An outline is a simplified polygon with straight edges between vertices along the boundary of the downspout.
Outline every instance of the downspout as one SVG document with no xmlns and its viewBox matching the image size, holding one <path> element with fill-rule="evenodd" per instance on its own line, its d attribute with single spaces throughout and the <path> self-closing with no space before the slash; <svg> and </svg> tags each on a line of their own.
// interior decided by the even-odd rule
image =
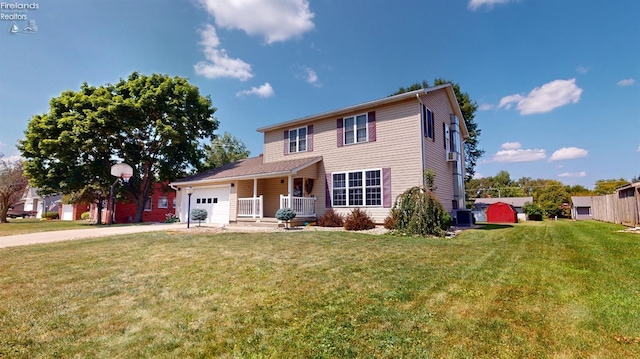
<svg viewBox="0 0 640 359">
<path fill-rule="evenodd" d="M 422 118 L 422 106 L 427 106 L 422 103 L 419 92 L 418 94 L 417 92 L 416 96 L 420 104 L 419 109 L 420 135 L 419 133 L 420 138 L 421 148 L 421 167 L 422 169 L 421 173 L 422 181 L 422 186 L 426 186 L 425 178 L 424 177 L 425 167 L 425 158 L 424 137 L 423 139 L 424 133 L 424 122 Z"/>
</svg>

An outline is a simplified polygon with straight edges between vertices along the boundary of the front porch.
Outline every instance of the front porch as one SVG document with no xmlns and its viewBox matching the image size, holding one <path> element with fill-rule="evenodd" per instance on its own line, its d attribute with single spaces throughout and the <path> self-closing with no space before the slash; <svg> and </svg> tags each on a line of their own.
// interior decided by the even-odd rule
<svg viewBox="0 0 640 359">
<path fill-rule="evenodd" d="M 316 218 L 315 207 L 316 198 L 314 196 L 310 197 L 301 197 L 287 196 L 280 194 L 279 208 L 292 208 L 296 214 L 296 218 Z M 247 218 L 258 219 L 265 218 L 264 213 L 264 195 L 257 196 L 259 197 L 243 198 L 238 198 L 238 207 L 237 218 Z M 275 212 L 272 217 L 275 218 Z"/>
<path fill-rule="evenodd" d="M 316 172 L 314 167 L 308 174 L 302 173 L 286 176 L 262 178 L 255 178 L 247 180 L 240 180 L 236 182 L 237 190 L 237 197 L 236 220 L 244 222 L 251 221 L 262 222 L 266 219 L 275 219 L 276 212 L 282 208 L 292 208 L 296 214 L 296 219 L 304 221 L 314 220 L 316 216 L 316 197 L 313 191 L 315 179 L 311 177 Z"/>
</svg>

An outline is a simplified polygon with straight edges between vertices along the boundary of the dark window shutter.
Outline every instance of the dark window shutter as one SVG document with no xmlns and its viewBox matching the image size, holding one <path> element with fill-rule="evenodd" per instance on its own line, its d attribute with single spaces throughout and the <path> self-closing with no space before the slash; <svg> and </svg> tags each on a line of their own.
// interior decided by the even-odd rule
<svg viewBox="0 0 640 359">
<path fill-rule="evenodd" d="M 284 155 L 287 155 L 289 152 L 289 132 L 290 131 L 286 130 L 284 132 Z"/>
<path fill-rule="evenodd" d="M 341 118 L 339 119 L 337 119 L 337 147 L 342 147 L 344 144 L 344 140 L 343 119 Z"/>
<path fill-rule="evenodd" d="M 332 180 L 331 173 L 327 173 L 325 177 L 326 181 L 325 203 L 325 208 L 332 208 L 331 202 L 332 192 Z"/>
<path fill-rule="evenodd" d="M 442 123 L 443 142 L 443 147 L 445 150 L 447 146 L 446 145 L 447 141 L 446 136 L 446 127 L 445 123 Z"/>
<path fill-rule="evenodd" d="M 430 113 L 430 118 L 431 134 L 432 142 L 435 142 L 435 115 L 431 110 Z"/>
<path fill-rule="evenodd" d="M 391 181 L 390 168 L 382 168 L 383 195 L 383 207 L 386 208 L 390 208 L 392 204 L 391 195 Z"/>
<path fill-rule="evenodd" d="M 371 142 L 375 142 L 376 140 L 376 116 L 375 111 L 371 111 L 373 112 L 368 112 L 368 141 Z"/>
<path fill-rule="evenodd" d="M 307 129 L 307 150 L 308 152 L 312 152 L 313 150 L 313 125 L 309 125 Z"/>
<path fill-rule="evenodd" d="M 424 137 L 428 137 L 428 129 L 427 112 L 426 106 L 422 105 L 422 119 L 423 131 L 423 135 Z"/>
</svg>

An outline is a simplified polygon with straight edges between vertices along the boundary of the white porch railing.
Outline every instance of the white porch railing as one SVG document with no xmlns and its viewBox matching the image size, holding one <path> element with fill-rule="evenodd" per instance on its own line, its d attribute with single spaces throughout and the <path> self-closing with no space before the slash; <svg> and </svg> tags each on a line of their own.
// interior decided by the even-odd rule
<svg viewBox="0 0 640 359">
<path fill-rule="evenodd" d="M 289 204 L 289 196 L 280 195 L 280 208 L 284 208 L 288 207 L 293 209 L 297 216 L 302 217 L 311 217 L 315 216 L 315 197 L 292 197 L 292 204 Z"/>
<path fill-rule="evenodd" d="M 263 196 L 261 195 L 257 197 L 247 198 L 238 198 L 238 217 L 263 218 Z"/>
</svg>

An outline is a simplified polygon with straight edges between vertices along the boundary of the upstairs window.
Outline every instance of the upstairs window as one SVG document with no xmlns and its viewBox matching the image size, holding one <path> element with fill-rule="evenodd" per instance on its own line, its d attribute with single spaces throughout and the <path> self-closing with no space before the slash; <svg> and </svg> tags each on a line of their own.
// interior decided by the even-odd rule
<svg viewBox="0 0 640 359">
<path fill-rule="evenodd" d="M 367 115 L 365 114 L 349 117 L 344 118 L 344 144 L 350 144 L 366 142 L 368 141 Z"/>
<path fill-rule="evenodd" d="M 297 129 L 289 130 L 289 153 L 304 152 L 307 150 L 307 127 L 303 127 Z"/>
<path fill-rule="evenodd" d="M 422 116 L 424 133 L 424 137 L 430 138 L 433 141 L 435 141 L 435 121 L 433 112 L 425 106 L 423 104 L 422 109 Z"/>
</svg>

